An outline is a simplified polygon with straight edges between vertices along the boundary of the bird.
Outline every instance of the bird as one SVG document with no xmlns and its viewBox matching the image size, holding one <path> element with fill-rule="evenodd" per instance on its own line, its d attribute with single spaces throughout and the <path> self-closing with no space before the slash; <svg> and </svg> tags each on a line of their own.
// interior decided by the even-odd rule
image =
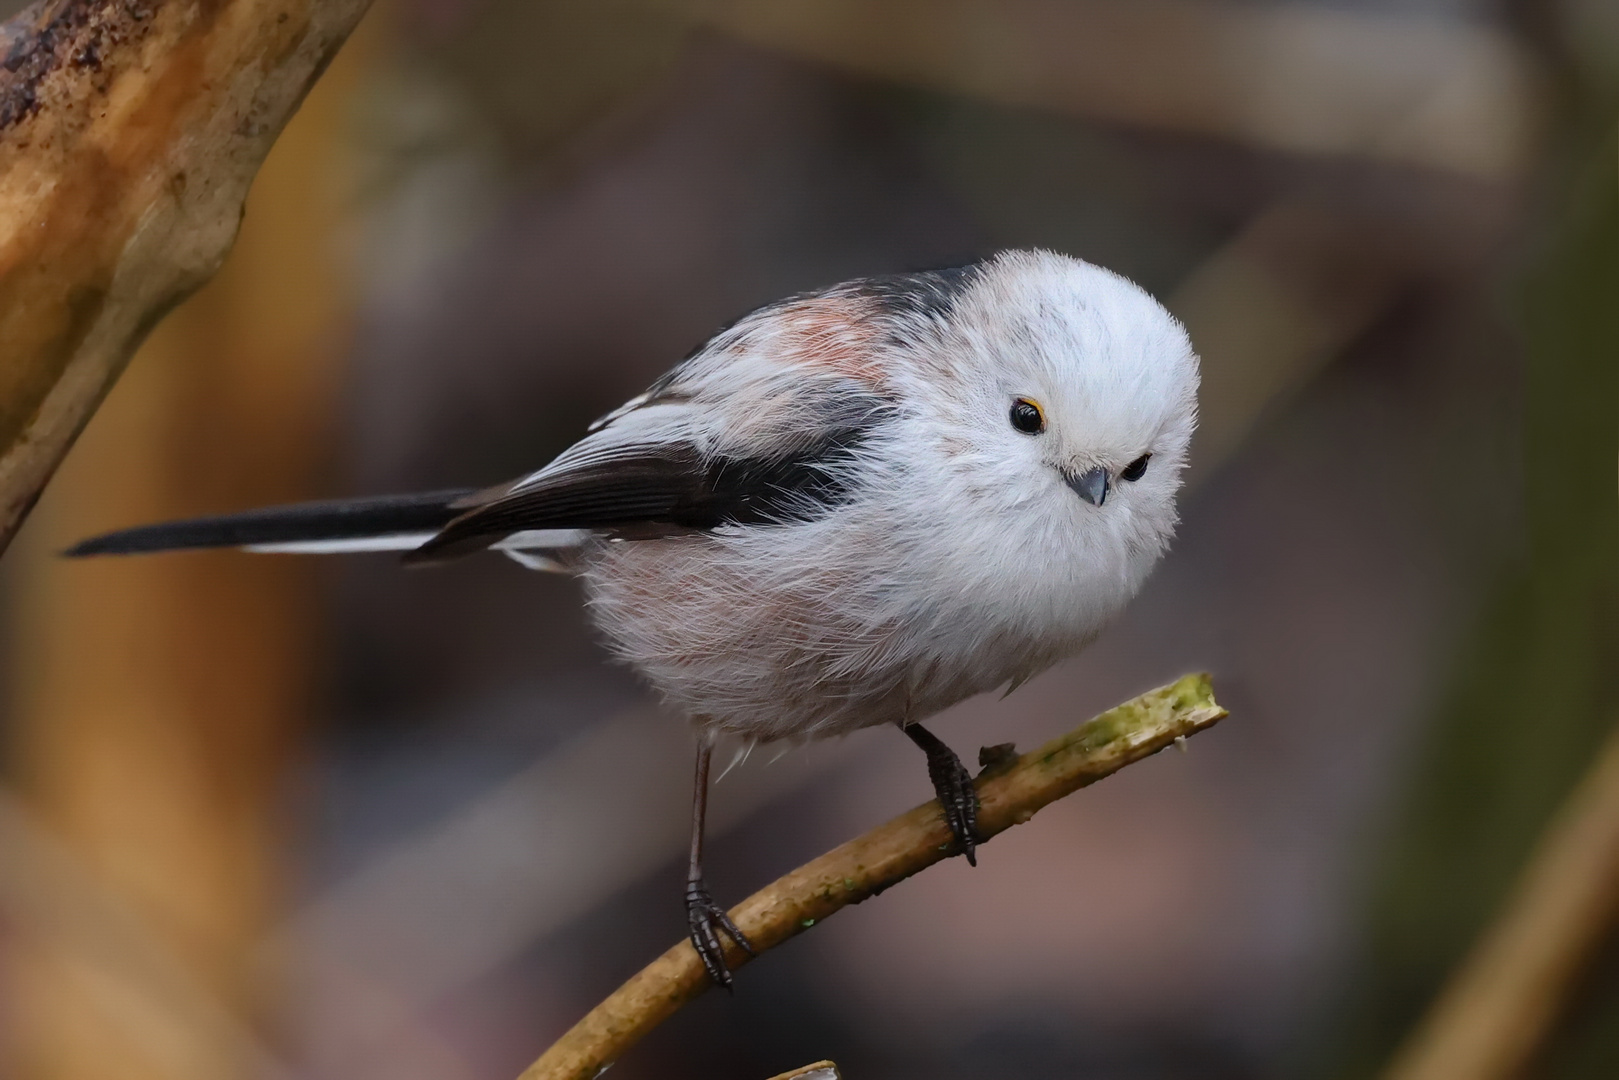
<svg viewBox="0 0 1619 1080">
<path fill-rule="evenodd" d="M 76 557 L 224 547 L 283 553 L 401 552 L 406 563 L 432 563 L 491 549 L 534 569 L 581 577 L 588 613 L 609 649 L 693 727 L 696 749 L 685 907 L 689 938 L 714 984 L 733 987 L 723 937 L 750 955 L 756 950 L 705 885 L 703 830 L 714 746 L 724 736 L 755 744 L 821 739 L 873 727 L 897 727 L 921 750 L 955 849 L 976 866 L 978 802 L 971 773 L 922 722 L 966 697 L 1018 685 L 1088 645 L 1131 600 L 1168 547 L 1178 522 L 1176 499 L 1197 419 L 1199 361 L 1183 325 L 1146 291 L 1114 271 L 1051 250 L 1005 250 L 963 266 L 851 280 L 766 304 L 719 331 L 640 394 L 591 424 L 581 438 L 540 469 L 500 486 L 308 503 L 129 528 L 84 540 L 63 554 Z"/>
</svg>

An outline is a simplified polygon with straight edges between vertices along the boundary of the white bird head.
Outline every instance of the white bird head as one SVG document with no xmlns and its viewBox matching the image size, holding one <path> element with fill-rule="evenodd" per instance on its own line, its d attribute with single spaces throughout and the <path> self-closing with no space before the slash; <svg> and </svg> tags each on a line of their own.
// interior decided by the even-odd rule
<svg viewBox="0 0 1619 1080">
<path fill-rule="evenodd" d="M 1074 526 L 1115 536 L 1153 559 L 1162 551 L 1175 525 L 1174 501 L 1196 419 L 1198 360 L 1180 323 L 1145 291 L 1117 274 L 1079 260 L 1047 252 L 1013 251 L 986 261 L 962 288 L 928 353 L 947 369 L 919 390 L 944 436 L 944 454 L 975 480 L 972 486 L 1007 513 L 1030 513 L 1054 527 Z"/>
</svg>

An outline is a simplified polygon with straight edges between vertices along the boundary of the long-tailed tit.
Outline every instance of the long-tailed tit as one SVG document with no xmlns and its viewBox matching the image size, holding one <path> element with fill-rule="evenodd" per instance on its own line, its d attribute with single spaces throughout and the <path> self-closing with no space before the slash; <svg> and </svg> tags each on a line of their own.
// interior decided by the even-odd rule
<svg viewBox="0 0 1619 1080">
<path fill-rule="evenodd" d="M 886 724 L 902 729 L 925 753 L 930 777 L 960 850 L 975 862 L 977 795 L 961 760 L 918 722 L 968 696 L 1017 684 L 1085 646 L 1135 593 L 1169 541 L 1177 521 L 1174 500 L 1195 422 L 1199 364 L 1182 326 L 1142 289 L 1105 269 L 1049 252 L 1010 251 L 959 269 L 857 280 L 767 305 L 727 328 L 540 470 L 496 488 L 305 504 L 136 528 L 86 540 L 67 553 L 76 556 L 229 546 L 271 552 L 405 551 L 407 561 L 432 561 L 490 548 L 533 568 L 582 576 L 592 617 L 613 649 L 695 726 L 698 747 L 687 908 L 691 940 L 716 983 L 730 984 L 719 932 L 752 949 L 703 884 L 701 852 L 711 745 L 722 732 L 755 742 L 823 737 Z"/>
</svg>

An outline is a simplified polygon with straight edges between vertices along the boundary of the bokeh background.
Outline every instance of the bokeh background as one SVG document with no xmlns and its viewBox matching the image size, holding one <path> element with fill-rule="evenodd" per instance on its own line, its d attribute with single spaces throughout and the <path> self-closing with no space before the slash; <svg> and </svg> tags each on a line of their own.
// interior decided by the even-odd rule
<svg viewBox="0 0 1619 1080">
<path fill-rule="evenodd" d="M 954 746 L 1039 741 L 1184 670 L 1209 669 L 1232 718 L 1215 731 L 1059 804 L 983 851 L 980 868 L 945 864 L 797 939 L 678 1016 L 614 1068 L 613 1077 L 758 1079 L 827 1056 L 855 1080 L 1375 1077 L 1503 899 L 1546 822 L 1618 720 L 1610 672 L 1619 656 L 1619 6 L 1605 0 L 381 0 L 275 148 L 250 197 L 241 240 L 220 277 L 158 327 L 49 489 L 2 570 L 4 782 L 0 797 L 0 1071 L 15 1078 L 497 1080 L 512 1076 L 592 1004 L 684 932 L 679 898 L 689 773 L 687 736 L 592 639 L 574 585 L 492 557 L 407 573 L 388 555 L 321 561 L 215 553 L 68 564 L 52 553 L 84 534 L 148 520 L 287 500 L 496 482 L 535 467 L 728 320 L 779 295 L 860 275 L 953 264 L 1009 246 L 1045 245 L 1137 279 L 1185 321 L 1205 361 L 1204 412 L 1177 545 L 1125 618 L 1093 648 L 1003 700 L 971 700 L 936 724 Z M 716 787 L 710 882 L 727 902 L 930 794 L 924 768 L 905 739 L 870 732 L 741 766 Z M 1594 958 L 1535 1075 L 1619 1076 L 1619 949 Z"/>
</svg>

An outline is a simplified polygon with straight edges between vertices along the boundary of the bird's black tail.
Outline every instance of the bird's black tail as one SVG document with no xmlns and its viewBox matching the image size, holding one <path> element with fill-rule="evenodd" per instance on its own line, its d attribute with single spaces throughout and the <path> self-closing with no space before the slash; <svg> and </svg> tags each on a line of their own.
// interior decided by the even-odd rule
<svg viewBox="0 0 1619 1080">
<path fill-rule="evenodd" d="M 472 488 L 419 494 L 316 502 L 263 508 L 235 514 L 154 524 L 125 529 L 84 540 L 62 553 L 71 557 L 132 554 L 194 549 L 234 547 L 257 551 L 307 553 L 410 550 L 424 542 L 462 511 L 454 503 L 474 492 Z"/>
</svg>

